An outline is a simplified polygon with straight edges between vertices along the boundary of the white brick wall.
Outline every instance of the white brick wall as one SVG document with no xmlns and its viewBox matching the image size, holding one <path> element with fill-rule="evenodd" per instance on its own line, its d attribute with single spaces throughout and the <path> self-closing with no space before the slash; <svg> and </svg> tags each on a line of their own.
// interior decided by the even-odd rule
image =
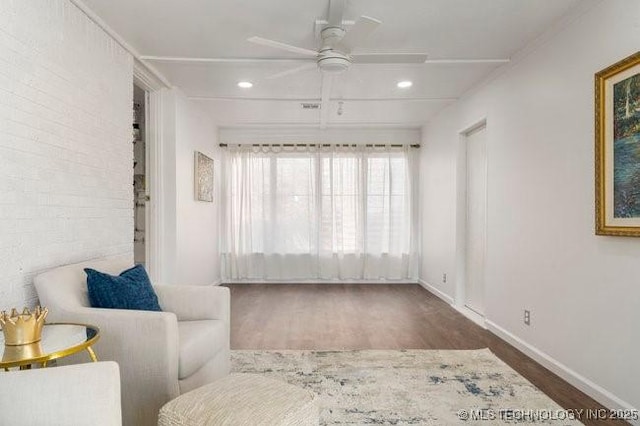
<svg viewBox="0 0 640 426">
<path fill-rule="evenodd" d="M 67 0 L 0 0 L 0 309 L 34 305 L 37 300 L 32 281 L 34 275 L 51 267 L 106 255 L 133 253 L 132 164 L 133 149 L 131 141 L 133 59 L 127 52 Z"/>
</svg>

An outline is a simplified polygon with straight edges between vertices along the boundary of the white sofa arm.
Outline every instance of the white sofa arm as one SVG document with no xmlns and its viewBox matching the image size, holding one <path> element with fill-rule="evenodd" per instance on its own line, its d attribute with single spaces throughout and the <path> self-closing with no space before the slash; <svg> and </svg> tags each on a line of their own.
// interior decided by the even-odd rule
<svg viewBox="0 0 640 426">
<path fill-rule="evenodd" d="M 203 320 L 207 319 L 216 320 L 222 320 L 229 324 L 230 322 L 230 292 L 228 288 L 216 286 L 197 286 L 175 285 L 158 285 L 153 287 L 158 297 L 159 303 L 163 310 L 175 313 L 179 321 Z"/>
<path fill-rule="evenodd" d="M 3 390 L 0 394 L 0 424 L 7 425 L 72 425 L 89 424 L 95 426 L 118 426 L 122 424 L 121 407 L 120 378 L 118 366 L 115 362 L 84 363 L 82 364 L 57 368 L 45 368 L 23 371 L 1 372 Z"/>
</svg>

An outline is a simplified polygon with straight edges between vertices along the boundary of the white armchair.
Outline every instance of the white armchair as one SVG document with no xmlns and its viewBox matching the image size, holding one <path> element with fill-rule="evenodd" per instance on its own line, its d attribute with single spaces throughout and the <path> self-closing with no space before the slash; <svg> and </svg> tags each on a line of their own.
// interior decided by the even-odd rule
<svg viewBox="0 0 640 426">
<path fill-rule="evenodd" d="M 3 390 L 0 394 L 0 424 L 5 425 L 38 426 L 47 425 L 74 425 L 117 426 L 121 425 L 121 402 L 119 369 L 115 362 L 97 362 L 62 367 L 42 368 L 33 370 L 2 372 L 0 374 Z"/>
<path fill-rule="evenodd" d="M 101 329 L 100 339 L 94 347 L 99 360 L 112 360 L 119 363 L 122 374 L 122 402 L 123 422 L 125 426 L 150 426 L 156 424 L 159 410 L 169 400 L 228 374 L 230 367 L 230 297 L 228 288 L 209 286 L 154 286 L 163 312 L 90 308 L 85 273 L 83 269 L 87 267 L 115 275 L 132 266 L 129 257 L 114 257 L 60 267 L 38 275 L 34 281 L 41 304 L 49 309 L 48 322 L 78 322 L 96 325 Z"/>
</svg>

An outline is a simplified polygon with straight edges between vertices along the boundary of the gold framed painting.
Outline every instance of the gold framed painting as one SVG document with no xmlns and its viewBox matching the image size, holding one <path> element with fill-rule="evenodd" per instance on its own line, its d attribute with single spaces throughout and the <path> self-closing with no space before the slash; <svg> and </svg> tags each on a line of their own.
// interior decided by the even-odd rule
<svg viewBox="0 0 640 426">
<path fill-rule="evenodd" d="M 195 154 L 195 197 L 197 201 L 213 202 L 214 171 L 213 166 L 213 159 L 200 152 L 196 151 Z"/>
<path fill-rule="evenodd" d="M 631 236 L 640 237 L 640 51 L 595 74 L 595 139 L 596 235 Z"/>
</svg>

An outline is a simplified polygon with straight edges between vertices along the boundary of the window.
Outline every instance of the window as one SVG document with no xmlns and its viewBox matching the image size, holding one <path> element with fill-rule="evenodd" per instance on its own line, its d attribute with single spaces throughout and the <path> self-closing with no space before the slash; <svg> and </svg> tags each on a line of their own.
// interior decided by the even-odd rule
<svg viewBox="0 0 640 426">
<path fill-rule="evenodd" d="M 287 278 L 292 271 L 299 271 L 289 278 L 346 278 L 353 279 L 374 278 L 409 278 L 412 274 L 412 259 L 415 255 L 414 210 L 409 149 L 377 149 L 333 147 L 316 151 L 292 152 L 265 152 L 251 148 L 231 150 L 228 154 L 226 172 L 229 192 L 226 219 L 227 236 L 224 249 L 225 269 L 230 278 Z M 394 265 L 392 277 L 380 265 Z"/>
</svg>

